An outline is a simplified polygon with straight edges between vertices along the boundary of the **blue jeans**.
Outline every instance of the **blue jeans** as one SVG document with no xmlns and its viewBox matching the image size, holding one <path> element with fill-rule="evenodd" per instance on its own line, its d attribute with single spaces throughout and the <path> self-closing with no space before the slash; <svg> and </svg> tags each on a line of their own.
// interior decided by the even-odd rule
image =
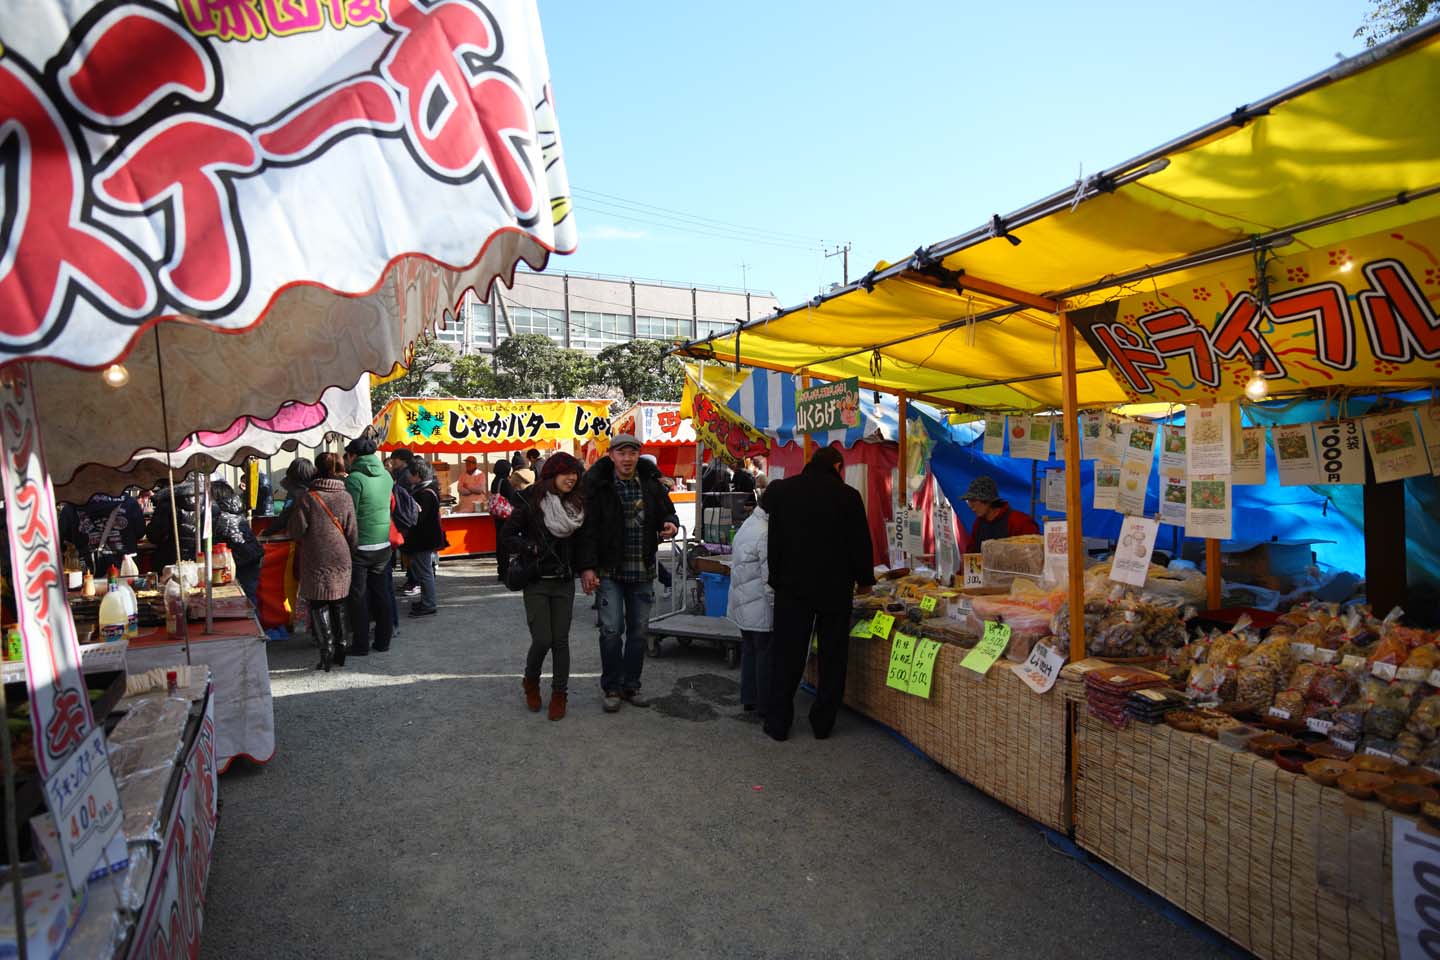
<svg viewBox="0 0 1440 960">
<path fill-rule="evenodd" d="M 760 715 L 764 716 L 770 681 L 770 656 L 772 635 L 770 631 L 754 631 L 742 629 L 740 694 L 742 705 L 749 707 L 758 707 Z"/>
<path fill-rule="evenodd" d="M 651 582 L 628 583 L 602 577 L 599 588 L 600 618 L 599 642 L 602 664 L 601 687 L 606 694 L 638 690 L 645 656 L 649 617 L 654 598 Z"/>
<path fill-rule="evenodd" d="M 410 570 L 421 590 L 418 606 L 428 610 L 436 608 L 436 565 L 438 557 L 437 551 L 417 551 L 411 554 Z"/>
</svg>

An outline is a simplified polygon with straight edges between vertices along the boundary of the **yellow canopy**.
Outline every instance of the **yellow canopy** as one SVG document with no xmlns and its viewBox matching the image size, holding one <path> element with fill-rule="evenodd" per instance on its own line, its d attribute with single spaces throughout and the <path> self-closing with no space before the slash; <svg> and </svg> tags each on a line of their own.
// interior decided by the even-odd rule
<svg viewBox="0 0 1440 960">
<path fill-rule="evenodd" d="M 1323 282 L 1313 264 L 1338 272 L 1365 261 L 1344 262 L 1347 242 L 1440 217 L 1440 126 L 1427 122 L 1421 105 L 1433 103 L 1440 86 L 1440 40 L 1433 25 L 1344 63 L 1196 133 L 1076 185 L 1071 196 L 1057 194 L 961 237 L 936 245 L 895 268 L 883 263 L 854 287 L 741 328 L 739 332 L 683 348 L 693 356 L 811 374 L 828 380 L 857 376 L 868 386 L 972 407 L 1029 409 L 1062 405 L 1057 313 L 1135 298 L 1136 313 L 1182 306 L 1209 337 L 1218 313 L 1244 289 L 1219 291 L 1219 280 L 1257 285 L 1256 273 L 1270 278 L 1266 298 Z M 1077 344 L 1078 396 L 1082 405 L 1113 404 L 1151 396 L 1103 366 L 1093 338 Z M 1235 392 L 1236 363 L 1247 376 L 1252 357 L 1242 349 L 1220 364 L 1223 387 L 1206 389 L 1181 377 L 1163 400 L 1205 400 Z M 1397 371 L 1379 362 L 1375 371 L 1402 381 L 1439 374 L 1423 323 L 1411 321 L 1416 347 L 1407 357 L 1420 365 Z M 1276 375 L 1287 389 L 1334 386 L 1334 373 L 1293 363 Z M 1411 278 L 1437 277 L 1436 254 L 1419 243 L 1402 258 Z M 1365 291 L 1369 276 L 1360 270 L 1340 284 L 1352 293 Z M 1351 332 L 1366 329 L 1360 309 L 1344 307 Z M 1291 341 L 1318 336 L 1300 325 L 1285 328 Z M 1440 298 L 1440 282 L 1422 286 L 1427 299 Z"/>
</svg>

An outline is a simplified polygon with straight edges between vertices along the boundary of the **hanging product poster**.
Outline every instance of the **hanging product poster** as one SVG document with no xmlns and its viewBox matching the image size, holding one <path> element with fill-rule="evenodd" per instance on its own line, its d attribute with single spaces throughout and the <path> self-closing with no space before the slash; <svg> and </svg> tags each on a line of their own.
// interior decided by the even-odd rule
<svg viewBox="0 0 1440 960">
<path fill-rule="evenodd" d="M 1051 469 L 1045 473 L 1044 498 L 1046 510 L 1053 513 L 1066 513 L 1066 482 L 1064 469 Z"/>
<path fill-rule="evenodd" d="M 1128 516 L 1122 526 L 1113 559 L 1110 579 L 1138 587 L 1144 587 L 1158 529 L 1157 521 L 1142 517 Z"/>
<path fill-rule="evenodd" d="M 1274 426 L 1273 432 L 1277 463 L 1281 486 L 1316 485 L 1320 478 L 1315 449 L 1312 424 Z"/>
<path fill-rule="evenodd" d="M 1242 428 L 1236 441 L 1232 462 L 1231 476 L 1234 485 L 1265 485 L 1267 477 L 1267 470 L 1265 452 L 1265 427 Z"/>
<path fill-rule="evenodd" d="M 1130 424 L 1122 462 L 1138 462 L 1143 461 L 1149 464 L 1153 463 L 1155 447 L 1158 430 L 1156 424 L 1147 422 L 1135 422 Z"/>
<path fill-rule="evenodd" d="M 1044 525 L 1044 581 L 1051 583 L 1060 583 L 1065 581 L 1068 569 L 1068 521 L 1047 521 Z"/>
<path fill-rule="evenodd" d="M 1215 477 L 1202 476 L 1190 478 L 1190 499 L 1186 522 L 1186 536 L 1224 540 L 1232 538 L 1232 520 L 1231 479 L 1227 477 Z"/>
<path fill-rule="evenodd" d="M 1326 485 L 1349 484 L 1363 484 L 1365 480 L 1365 467 L 1361 428 L 1353 418 L 1338 421 L 1315 424 L 1315 435 L 1320 474 L 1320 483 Z"/>
<path fill-rule="evenodd" d="M 1066 422 L 1063 414 L 1056 414 L 1046 419 L 1051 423 L 1055 444 L 1055 450 L 1057 454 L 1063 458 L 1064 454 L 1064 447 L 1066 440 Z"/>
<path fill-rule="evenodd" d="M 1429 461 L 1421 441 L 1420 425 L 1413 407 L 1393 413 L 1368 416 L 1363 419 L 1363 427 L 1376 481 L 1380 483 L 1429 474 Z"/>
<path fill-rule="evenodd" d="M 1002 414 L 986 414 L 985 419 L 985 430 L 983 444 L 983 451 L 986 455 L 999 456 L 1004 455 L 1006 428 L 1006 417 Z"/>
<path fill-rule="evenodd" d="M 1440 403 L 1432 403 L 1418 408 L 1416 413 L 1421 425 L 1422 435 L 1428 453 L 1432 475 L 1440 476 Z"/>
<path fill-rule="evenodd" d="M 960 557 L 954 523 L 953 511 L 945 495 L 939 490 L 937 484 L 933 501 L 932 519 L 935 537 L 937 577 L 942 584 L 950 584 L 960 567 Z"/>
<path fill-rule="evenodd" d="M 1050 456 L 1050 426 L 1048 419 L 1028 416 L 1011 416 L 1009 420 L 1009 429 L 1010 457 L 1018 459 L 1048 460 Z"/>
<path fill-rule="evenodd" d="M 1100 462 L 1118 465 L 1123 455 L 1123 444 L 1128 438 L 1128 420 L 1113 413 L 1105 413 L 1103 416 L 1102 429 L 1098 445 L 1098 458 Z"/>
<path fill-rule="evenodd" d="M 1189 405 L 1186 409 L 1186 424 L 1187 474 L 1192 475 L 1229 475 L 1231 471 L 1232 444 L 1231 440 L 1230 403 L 1221 402 L 1211 406 Z"/>
<path fill-rule="evenodd" d="M 1162 476 L 1160 481 L 1159 500 L 1159 518 L 1160 522 L 1176 526 L 1184 526 L 1187 519 L 1187 507 L 1189 496 L 1189 480 L 1183 476 Z"/>
<path fill-rule="evenodd" d="M 1151 473 L 1151 464 L 1149 460 L 1140 460 L 1131 457 L 1120 467 L 1116 506 L 1113 508 L 1126 515 L 1144 514 L 1145 500 Z"/>
<path fill-rule="evenodd" d="M 1099 457 L 1101 436 L 1105 415 L 1101 410 L 1090 410 L 1081 414 L 1080 424 L 1081 452 L 1081 459 L 1094 460 Z"/>
<path fill-rule="evenodd" d="M 1093 508 L 1098 509 L 1113 510 L 1117 508 L 1117 501 L 1120 483 L 1120 470 L 1118 466 L 1106 466 L 1097 464 L 1094 475 L 1094 487 Z"/>
<path fill-rule="evenodd" d="M 1174 477 L 1185 476 L 1188 472 L 1188 463 L 1186 451 L 1187 442 L 1185 429 L 1172 424 L 1163 428 L 1160 437 L 1161 452 L 1160 461 L 1160 472 L 1163 477 Z"/>
</svg>

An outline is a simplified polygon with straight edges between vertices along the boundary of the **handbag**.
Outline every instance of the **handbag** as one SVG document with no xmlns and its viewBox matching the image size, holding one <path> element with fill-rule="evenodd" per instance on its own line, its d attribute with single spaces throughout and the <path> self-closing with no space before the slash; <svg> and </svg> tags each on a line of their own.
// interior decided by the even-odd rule
<svg viewBox="0 0 1440 960">
<path fill-rule="evenodd" d="M 539 580 L 539 557 L 531 552 L 523 552 L 510 555 L 509 563 L 505 578 L 506 589 L 517 592 L 522 591 L 531 584 Z"/>
<path fill-rule="evenodd" d="M 509 518 L 513 512 L 514 508 L 512 504 L 501 494 L 497 493 L 491 498 L 489 511 L 491 515 L 499 518 L 503 520 Z"/>
</svg>

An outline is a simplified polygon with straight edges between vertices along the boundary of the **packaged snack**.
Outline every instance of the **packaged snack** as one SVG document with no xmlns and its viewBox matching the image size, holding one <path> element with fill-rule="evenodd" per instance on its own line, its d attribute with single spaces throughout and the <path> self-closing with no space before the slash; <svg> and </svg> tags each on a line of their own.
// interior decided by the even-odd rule
<svg viewBox="0 0 1440 960">
<path fill-rule="evenodd" d="M 1419 685 L 1414 683 L 1397 682 L 1388 685 L 1365 715 L 1364 730 L 1367 735 L 1392 741 L 1404 728 L 1410 717 L 1414 697 L 1419 691 Z"/>
<path fill-rule="evenodd" d="M 1408 646 L 1402 638 L 1391 634 L 1384 635 L 1366 660 L 1369 664 L 1382 663 L 1390 664 L 1399 667 L 1408 658 L 1409 650 Z"/>
<path fill-rule="evenodd" d="M 1355 682 L 1353 676 L 1345 670 L 1331 666 L 1322 666 L 1315 670 L 1305 691 L 1307 700 L 1329 706 L 1337 706 L 1349 699 L 1355 688 Z"/>
<path fill-rule="evenodd" d="M 1293 718 L 1301 718 L 1305 711 L 1306 701 L 1302 693 L 1294 689 L 1287 689 L 1275 695 L 1273 703 L 1274 707 L 1285 711 Z"/>
<path fill-rule="evenodd" d="M 1420 737 L 1426 741 L 1432 741 L 1440 737 L 1440 694 L 1425 697 L 1415 708 L 1406 725 L 1406 730 Z"/>
<path fill-rule="evenodd" d="M 1413 648 L 1403 664 L 1404 668 L 1415 668 L 1422 669 L 1428 672 L 1440 666 L 1440 648 L 1432 642 L 1427 642 Z"/>
<path fill-rule="evenodd" d="M 1226 678 L 1226 671 L 1223 667 L 1208 663 L 1197 665 L 1191 672 L 1187 681 L 1186 694 L 1195 702 L 1220 702 L 1222 686 Z"/>
</svg>

